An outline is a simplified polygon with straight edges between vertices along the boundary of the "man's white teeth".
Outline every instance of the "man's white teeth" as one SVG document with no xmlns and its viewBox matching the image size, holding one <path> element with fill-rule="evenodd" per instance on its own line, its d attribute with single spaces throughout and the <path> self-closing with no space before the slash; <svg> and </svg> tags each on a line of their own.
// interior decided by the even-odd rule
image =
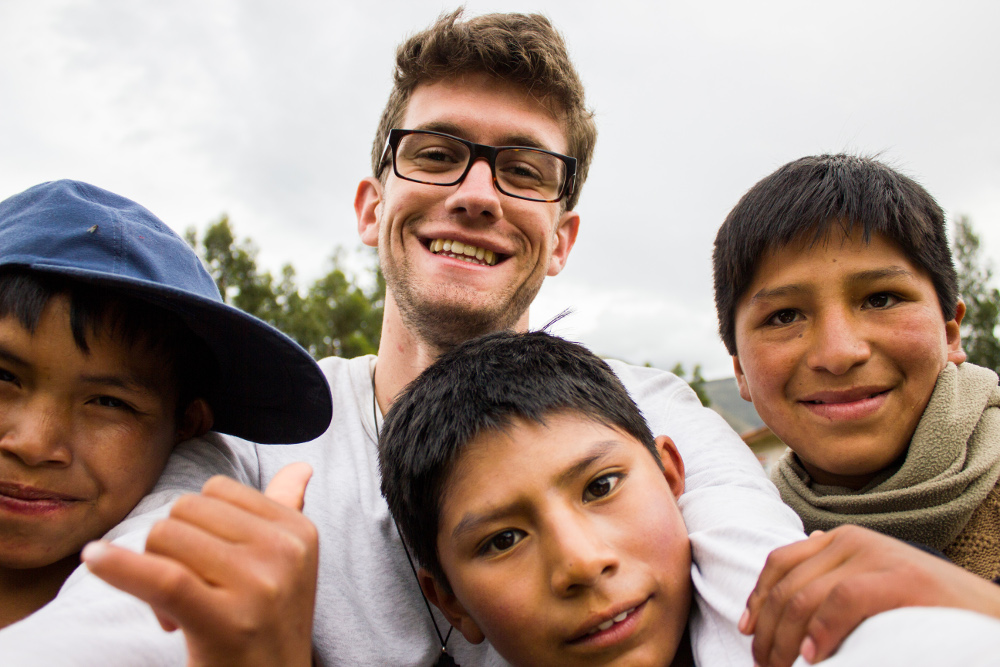
<svg viewBox="0 0 1000 667">
<path fill-rule="evenodd" d="M 484 263 L 492 267 L 496 262 L 496 256 L 494 252 L 490 250 L 456 241 L 440 239 L 430 241 L 429 248 L 433 253 L 450 253 L 454 258 L 477 263 Z"/>
<path fill-rule="evenodd" d="M 600 624 L 594 629 L 588 632 L 588 635 L 607 630 L 612 627 L 615 623 L 619 623 L 625 620 L 628 616 L 635 609 L 633 608 L 623 612 L 609 620 Z"/>
</svg>

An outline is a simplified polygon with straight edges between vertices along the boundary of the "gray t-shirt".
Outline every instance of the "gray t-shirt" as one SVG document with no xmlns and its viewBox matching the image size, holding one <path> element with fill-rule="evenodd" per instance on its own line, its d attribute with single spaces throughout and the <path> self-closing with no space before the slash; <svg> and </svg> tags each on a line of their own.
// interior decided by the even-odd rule
<svg viewBox="0 0 1000 667">
<path fill-rule="evenodd" d="M 324 665 L 432 665 L 441 650 L 417 584 L 380 491 L 371 382 L 372 356 L 349 360 L 330 358 L 320 362 L 331 386 L 334 414 L 329 430 L 315 441 L 300 445 L 258 445 L 215 434 L 179 445 L 155 490 L 107 537 L 139 550 L 151 525 L 167 513 L 169 503 L 181 494 L 198 490 L 212 474 L 223 474 L 262 489 L 279 469 L 292 461 L 308 461 L 315 471 L 305 497 L 305 513 L 319 528 L 321 557 L 314 628 L 315 653 Z M 670 373 L 611 361 L 612 366 L 643 411 L 654 434 L 672 437 L 685 463 L 686 487 L 679 504 L 691 537 L 696 602 L 691 620 L 692 641 L 698 665 L 750 667 L 749 639 L 739 634 L 735 626 L 770 550 L 803 537 L 798 517 L 781 502 L 752 453 L 717 414 L 703 407 L 688 386 Z M 185 665 L 186 655 L 181 633 L 164 633 L 146 605 L 104 584 L 82 566 L 71 576 L 53 603 L 0 633 L 0 663 L 22 665 Z M 504 663 L 488 645 L 471 646 L 455 631 L 448 642 L 449 651 L 463 667 Z M 438 626 L 445 632 L 449 625 L 435 609 Z"/>
</svg>

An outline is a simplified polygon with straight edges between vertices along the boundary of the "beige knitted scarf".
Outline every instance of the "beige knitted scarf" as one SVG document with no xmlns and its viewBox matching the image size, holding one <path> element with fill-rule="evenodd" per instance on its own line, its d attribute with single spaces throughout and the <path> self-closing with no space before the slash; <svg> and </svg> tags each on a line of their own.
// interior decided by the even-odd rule
<svg viewBox="0 0 1000 667">
<path fill-rule="evenodd" d="M 807 531 L 828 530 L 845 523 L 861 525 L 892 536 L 942 549 L 953 541 L 1000 478 L 1000 392 L 997 375 L 992 371 L 967 363 L 957 366 L 949 362 L 938 378 L 932 396 L 917 427 L 904 460 L 900 466 L 886 471 L 859 490 L 815 484 L 790 451 L 786 453 L 771 473 L 784 501 L 800 515 Z"/>
</svg>

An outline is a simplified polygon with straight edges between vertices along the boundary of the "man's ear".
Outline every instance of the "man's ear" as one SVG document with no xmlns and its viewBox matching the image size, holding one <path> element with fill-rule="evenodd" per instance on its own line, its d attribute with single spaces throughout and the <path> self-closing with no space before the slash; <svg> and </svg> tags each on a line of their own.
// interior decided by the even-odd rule
<svg viewBox="0 0 1000 667">
<path fill-rule="evenodd" d="M 560 217 L 555 230 L 554 246 L 547 273 L 548 276 L 554 276 L 560 273 L 565 266 L 569 255 L 576 240 L 580 222 L 580 215 L 574 211 L 565 211 Z"/>
<path fill-rule="evenodd" d="M 946 323 L 946 341 L 948 352 L 947 360 L 959 365 L 967 360 L 967 353 L 962 349 L 961 340 L 960 326 L 966 312 L 966 307 L 963 300 L 959 299 L 956 305 L 955 317 Z"/>
<path fill-rule="evenodd" d="M 684 466 L 683 461 L 672 439 L 664 435 L 655 437 L 655 442 L 664 470 L 664 476 L 675 497 L 679 498 L 685 488 Z"/>
<path fill-rule="evenodd" d="M 752 399 L 746 377 L 742 370 L 741 364 L 738 356 L 734 355 L 732 358 L 734 367 L 734 371 L 740 395 L 745 401 L 752 402 Z"/>
<path fill-rule="evenodd" d="M 358 223 L 358 232 L 363 244 L 373 247 L 377 247 L 379 226 L 378 222 L 377 209 L 382 200 L 383 185 L 376 177 L 366 177 L 359 184 L 356 194 L 354 205 Z"/>
<path fill-rule="evenodd" d="M 175 444 L 194 437 L 202 435 L 211 429 L 214 421 L 214 414 L 208 403 L 203 398 L 197 398 L 190 402 L 185 409 L 175 434 Z"/>
<path fill-rule="evenodd" d="M 478 644 L 484 641 L 485 637 L 478 625 L 468 614 L 464 608 L 447 586 L 442 585 L 426 568 L 420 568 L 418 572 L 418 580 L 425 597 L 441 611 L 452 626 L 458 629 L 468 642 L 472 644 Z"/>
</svg>

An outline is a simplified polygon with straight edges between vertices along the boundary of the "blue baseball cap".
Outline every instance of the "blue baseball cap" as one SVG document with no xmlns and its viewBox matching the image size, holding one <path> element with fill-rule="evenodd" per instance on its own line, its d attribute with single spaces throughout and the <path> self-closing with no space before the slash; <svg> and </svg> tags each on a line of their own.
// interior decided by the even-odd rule
<svg viewBox="0 0 1000 667">
<path fill-rule="evenodd" d="M 262 321 L 224 303 L 215 282 L 191 247 L 147 209 L 128 199 L 89 184 L 67 179 L 39 184 L 0 203 L 0 266 L 16 265 L 44 273 L 61 275 L 149 302 L 176 314 L 210 349 L 218 366 L 215 388 L 203 396 L 214 410 L 213 429 L 263 444 L 302 443 L 320 436 L 330 425 L 332 406 L 330 391 L 324 375 L 310 355 L 289 337 Z"/>
</svg>

